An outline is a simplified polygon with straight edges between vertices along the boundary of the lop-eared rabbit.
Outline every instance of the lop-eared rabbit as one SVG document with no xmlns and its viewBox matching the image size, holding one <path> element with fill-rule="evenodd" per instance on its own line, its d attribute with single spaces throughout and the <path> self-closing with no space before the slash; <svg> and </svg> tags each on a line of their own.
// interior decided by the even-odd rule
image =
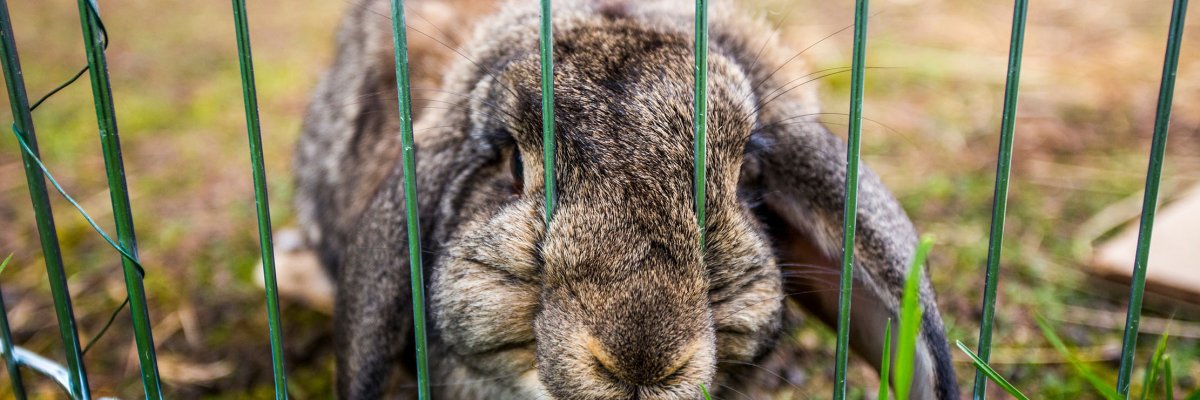
<svg viewBox="0 0 1200 400">
<path fill-rule="evenodd" d="M 434 397 L 444 399 L 700 399 L 702 385 L 719 397 L 765 399 L 809 394 L 788 379 L 806 359 L 789 333 L 801 322 L 799 309 L 826 323 L 836 320 L 846 146 L 815 119 L 819 106 L 810 70 L 764 21 L 741 14 L 730 1 L 710 5 L 707 222 L 703 247 L 693 205 L 693 2 L 681 0 L 555 0 L 554 31 L 557 209 L 548 226 L 545 221 L 537 1 L 525 0 L 501 4 L 466 0 L 418 0 L 409 2 L 419 210 L 429 322 L 429 356 Z M 413 394 L 412 308 L 389 0 L 358 0 L 348 11 L 337 36 L 337 58 L 315 91 L 295 158 L 296 202 L 304 236 L 336 282 L 335 323 L 338 393 L 346 399 Z M 918 242 L 914 226 L 875 174 L 864 168 L 861 175 L 850 346 L 873 366 L 879 364 L 887 318 L 895 320 L 907 266 Z M 917 350 L 913 399 L 957 399 L 955 378 L 932 288 L 922 274 L 920 303 L 925 310 Z"/>
</svg>

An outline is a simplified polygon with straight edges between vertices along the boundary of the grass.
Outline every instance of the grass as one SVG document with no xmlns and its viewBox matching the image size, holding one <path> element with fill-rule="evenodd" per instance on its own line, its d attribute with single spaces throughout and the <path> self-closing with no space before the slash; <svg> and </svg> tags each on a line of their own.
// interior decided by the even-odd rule
<svg viewBox="0 0 1200 400">
<path fill-rule="evenodd" d="M 929 236 L 925 236 L 921 240 L 906 276 L 900 311 L 899 324 L 900 324 L 896 356 L 897 360 L 894 383 L 897 398 L 907 399 L 912 385 L 915 351 L 923 313 L 919 300 L 919 290 L 921 270 L 933 245 L 933 239 Z M 887 381 L 881 379 L 881 387 Z"/>
<path fill-rule="evenodd" d="M 1072 309 L 1124 312 L 1125 287 L 1091 279 L 1084 271 L 1093 243 L 1112 232 L 1092 228 L 1094 216 L 1140 194 L 1170 4 L 1060 0 L 1031 3 L 1012 182 L 991 368 L 1033 398 L 1084 398 L 1097 396 L 1092 382 L 1114 383 L 1121 326 L 1096 327 L 1058 321 Z M 191 2 L 184 13 L 173 2 L 129 0 L 102 7 L 113 43 L 108 53 L 148 293 L 167 394 L 173 398 L 257 398 L 270 391 L 271 380 L 263 299 L 252 278 L 258 250 L 232 19 L 227 2 Z M 1011 4 L 950 1 L 875 0 L 869 52 L 872 69 L 867 71 L 865 115 L 863 159 L 887 183 L 921 231 L 943 239 L 927 263 L 951 340 L 975 342 L 1000 111 Z M 352 1 L 292 3 L 267 0 L 249 4 L 274 225 L 286 228 L 291 222 L 289 160 L 307 95 L 331 57 L 336 18 Z M 0 252 L 14 255 L 1 278 L 17 343 L 47 356 L 60 357 L 53 321 L 40 317 L 52 310 L 16 143 L 5 133 L 0 138 Z M 41 107 L 34 115 L 47 165 L 105 230 L 113 230 L 86 78 Z M 55 211 L 82 337 L 91 337 L 125 297 L 117 255 L 58 197 Z M 75 6 L 67 2 L 9 2 L 31 95 L 35 97 L 62 81 L 84 63 Z M 325 398 L 332 388 L 329 318 L 292 302 L 282 305 L 290 390 L 294 398 Z M 1200 59 L 1183 57 L 1162 193 L 1167 197 L 1200 180 Z M 852 22 L 852 8 L 841 3 L 810 0 L 762 0 L 749 6 L 779 23 L 784 41 L 798 50 Z M 125 316 L 86 358 L 96 395 L 136 399 L 141 392 Z M 832 391 L 833 334 L 813 323 L 788 337 L 803 344 L 806 374 L 793 382 L 817 399 Z M 1161 364 L 1172 366 L 1173 391 L 1199 400 L 1198 338 L 1174 336 Z M 806 52 L 814 70 L 849 65 L 850 36 L 841 33 Z M 824 112 L 846 113 L 849 75 L 839 74 L 821 80 Z M 849 381 L 856 399 L 873 396 L 860 389 L 879 384 L 873 367 L 852 358 Z M 1200 316 L 1170 301 L 1147 301 L 1146 315 L 1196 322 Z M 960 383 L 968 382 L 976 369 L 965 353 L 955 360 Z M 1139 353 L 1151 360 L 1158 331 L 1144 334 Z M 1058 324 L 1053 342 L 1029 309 Z M 35 398 L 55 398 L 56 391 L 34 380 Z M 1187 28 L 1184 54 L 1200 40 L 1195 24 Z M 833 131 L 844 131 L 845 117 L 824 117 Z M 1092 371 L 1093 381 L 1078 372 L 1080 365 Z M 993 384 L 993 399 L 1005 393 Z"/>
<path fill-rule="evenodd" d="M 892 319 L 890 318 L 886 321 L 881 364 L 880 367 L 880 381 L 877 399 L 889 399 L 888 393 L 892 363 L 891 359 L 892 353 Z"/>
<path fill-rule="evenodd" d="M 1164 334 L 1160 338 L 1148 366 L 1145 370 L 1143 383 L 1139 398 L 1143 400 L 1151 398 L 1161 375 L 1164 399 L 1175 399 L 1174 393 L 1176 386 L 1170 356 L 1166 352 L 1168 335 Z M 1038 321 L 1047 339 L 1055 343 L 1057 349 L 1069 359 L 1076 368 L 1077 374 L 1090 382 L 1098 395 L 1107 400 L 1119 400 L 1124 399 L 1110 383 L 1100 379 L 1093 371 L 1085 366 L 1070 349 L 1065 346 L 1044 320 L 1039 317 Z M 1013 397 L 1022 400 L 1030 398 L 1024 394 L 985 361 L 980 358 L 959 340 L 956 345 L 971 359 L 974 366 L 1004 391 Z M 1189 394 L 1188 399 L 1200 397 L 1200 389 Z"/>
<path fill-rule="evenodd" d="M 973 352 L 961 341 L 957 341 L 956 344 L 959 349 L 970 357 L 972 364 L 983 373 L 991 381 L 997 385 L 1003 390 L 1015 398 L 1022 400 L 1028 400 L 1029 398 L 1001 375 L 986 362 Z"/>
</svg>

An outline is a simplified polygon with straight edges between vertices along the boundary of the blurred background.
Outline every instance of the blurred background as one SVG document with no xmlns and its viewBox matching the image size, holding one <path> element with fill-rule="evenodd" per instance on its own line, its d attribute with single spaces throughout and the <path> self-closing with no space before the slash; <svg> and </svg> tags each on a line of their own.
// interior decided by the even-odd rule
<svg viewBox="0 0 1200 400">
<path fill-rule="evenodd" d="M 1045 316 L 1083 361 L 1114 383 L 1128 286 L 1096 277 L 1091 268 L 1095 245 L 1113 235 L 1139 213 L 1171 3 L 1167 1 L 1046 0 L 1030 5 L 993 363 L 1020 388 L 1037 398 L 1092 398 L 1094 393 L 1036 327 L 1034 315 Z M 127 0 L 100 4 L 111 42 L 107 53 L 162 377 L 171 398 L 267 398 L 272 389 L 264 297 L 253 277 L 259 253 L 231 8 L 223 1 Z M 868 56 L 867 78 L 863 156 L 894 191 L 920 230 L 938 238 L 929 266 L 951 339 L 976 344 L 1012 5 L 1010 1 L 875 0 L 871 7 Z M 250 17 L 274 223 L 278 229 L 292 225 L 290 158 L 309 93 L 333 54 L 333 34 L 342 10 L 359 6 L 356 0 L 294 1 L 250 1 Z M 15 255 L 0 280 L 17 344 L 58 360 L 62 359 L 50 295 L 16 140 L 7 132 L 0 140 L 0 256 Z M 51 171 L 106 231 L 114 232 L 89 84 L 86 76 L 34 112 L 43 157 Z M 52 197 L 81 336 L 86 344 L 126 296 L 118 257 L 59 195 Z M 30 96 L 36 99 L 85 65 L 76 5 L 67 1 L 14 1 L 10 5 Z M 850 65 L 851 31 L 820 40 L 853 23 L 853 1 L 765 0 L 743 2 L 748 9 L 776 23 L 790 48 L 803 49 L 816 70 Z M 1194 10 L 1186 27 L 1161 196 L 1169 202 L 1200 182 L 1200 16 Z M 325 314 L 285 298 L 283 311 L 290 394 L 297 399 L 332 396 L 331 320 Z M 1137 363 L 1143 367 L 1163 329 L 1171 332 L 1169 346 L 1181 390 L 1196 390 L 1200 376 L 1200 295 L 1148 296 Z M 86 358 L 94 395 L 142 397 L 128 315 L 124 313 Z M 828 398 L 832 373 L 833 333 L 815 324 L 793 334 L 809 348 L 807 374 L 788 379 L 806 391 L 795 398 Z M 837 74 L 819 81 L 826 112 L 845 113 L 848 108 L 849 74 Z M 872 398 L 878 380 L 869 366 L 855 360 L 850 382 L 857 398 Z M 974 370 L 954 351 L 962 387 L 968 387 Z M 834 113 L 823 118 L 831 129 L 844 135 L 847 117 Z M 28 374 L 43 398 L 59 397 L 54 389 Z M 0 123 L 7 127 L 13 119 L 3 112 Z M 7 397 L 8 383 L 0 384 L 0 397 Z M 470 27 L 442 26 L 447 32 Z"/>
</svg>

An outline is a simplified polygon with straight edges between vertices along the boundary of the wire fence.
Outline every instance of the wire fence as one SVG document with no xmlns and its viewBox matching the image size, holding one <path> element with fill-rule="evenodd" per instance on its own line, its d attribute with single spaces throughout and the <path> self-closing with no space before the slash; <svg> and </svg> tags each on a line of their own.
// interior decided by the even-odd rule
<svg viewBox="0 0 1200 400">
<path fill-rule="evenodd" d="M 0 54 L 14 121 L 12 131 L 20 146 L 65 358 L 61 364 L 26 350 L 14 344 L 6 313 L 0 313 L 0 347 L 15 397 L 26 399 L 24 369 L 49 377 L 73 399 L 91 399 L 83 356 L 115 320 L 125 305 L 129 307 L 144 391 L 147 398 L 163 399 L 143 280 L 145 270 L 139 259 L 105 54 L 107 35 L 95 0 L 77 0 L 88 65 L 66 83 L 30 105 L 6 0 L 0 0 Z M 31 112 L 41 103 L 85 73 L 89 73 L 116 229 L 115 240 L 100 228 L 54 178 L 41 160 Z M 73 205 L 121 257 L 127 298 L 99 334 L 84 346 L 78 334 L 46 182 Z M 1129 393 L 1150 244 L 1167 139 L 1172 99 L 1188 0 L 1174 0 L 1160 87 L 1144 195 L 1139 234 L 1116 390 L 1124 397 Z M 276 399 L 287 399 L 283 344 L 260 125 L 245 0 L 232 0 L 243 92 L 265 286 L 270 345 Z M 412 285 L 418 389 L 421 400 L 430 398 L 423 269 L 420 242 L 404 0 L 392 0 L 393 35 L 400 118 L 403 172 Z M 996 173 L 977 355 L 986 361 L 990 354 L 1007 200 L 1028 0 L 1015 0 Z M 851 86 L 850 124 L 848 147 L 842 266 L 837 329 L 834 399 L 845 399 L 847 391 L 846 370 L 849 348 L 852 271 L 854 249 L 865 63 L 868 0 L 856 0 Z M 695 27 L 694 178 L 696 225 L 703 245 L 705 228 L 708 1 L 696 0 Z M 553 30 L 550 0 L 541 0 L 540 40 L 546 225 L 551 224 L 556 204 L 555 159 Z M 974 398 L 984 400 L 988 379 L 980 373 L 974 381 Z"/>
</svg>

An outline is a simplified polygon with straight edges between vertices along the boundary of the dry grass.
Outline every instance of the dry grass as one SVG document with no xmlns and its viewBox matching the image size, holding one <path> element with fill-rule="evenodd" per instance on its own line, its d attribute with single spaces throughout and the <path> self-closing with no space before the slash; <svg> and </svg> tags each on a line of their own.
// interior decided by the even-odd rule
<svg viewBox="0 0 1200 400">
<path fill-rule="evenodd" d="M 108 53 L 130 184 L 162 370 L 171 397 L 261 397 L 271 388 L 264 307 L 250 276 L 257 256 L 253 204 L 230 12 L 228 3 L 133 0 L 101 5 L 113 43 Z M 1123 289 L 1107 290 L 1081 272 L 1097 233 L 1081 227 L 1106 206 L 1138 195 L 1144 175 L 1169 10 L 1167 2 L 1103 2 L 1061 0 L 1033 3 L 1030 11 L 995 356 L 1017 386 L 1039 398 L 1086 398 L 1086 384 L 1070 375 L 1039 335 L 1032 316 L 1035 311 L 1051 318 L 1082 309 L 1123 311 Z M 975 341 L 1011 7 L 1008 2 L 878 0 L 873 3 L 868 64 L 881 67 L 868 72 L 866 115 L 864 157 L 895 191 L 921 230 L 941 238 L 930 263 L 952 340 Z M 275 223 L 281 226 L 291 221 L 289 156 L 309 90 L 332 54 L 332 31 L 346 1 L 297 2 L 255 1 L 250 9 Z M 15 140 L 0 138 L 0 253 L 16 255 L 1 280 L 18 343 L 45 354 L 59 357 L 55 327 Z M 86 77 L 35 114 L 45 159 L 62 182 L 106 228 L 112 225 Z M 117 258 L 66 204 L 55 200 L 56 213 L 82 336 L 90 338 L 124 296 Z M 30 92 L 42 94 L 83 64 L 76 10 L 69 2 L 11 2 Z M 1194 11 L 1184 45 L 1164 187 L 1167 196 L 1200 179 L 1200 32 Z M 325 398 L 330 391 L 329 320 L 313 312 L 285 303 L 285 324 L 292 394 L 298 398 Z M 853 22 L 851 3 L 808 0 L 766 0 L 753 7 L 777 21 L 794 48 L 801 48 Z M 136 398 L 140 391 L 130 332 L 123 322 L 86 358 L 96 394 Z M 1102 369 L 1113 369 L 1120 331 L 1064 323 L 1059 331 Z M 832 341 L 827 329 L 809 328 L 795 335 L 813 348 L 810 372 L 800 383 L 817 399 L 828 394 Z M 1170 346 L 1185 390 L 1200 381 L 1200 344 L 1181 338 Z M 842 33 L 813 47 L 807 55 L 820 68 L 849 65 L 850 34 Z M 822 80 L 827 112 L 846 112 L 847 75 Z M 1168 301 L 1147 304 L 1150 314 L 1197 319 Z M 866 366 L 858 365 L 851 380 L 867 397 L 876 383 Z M 826 117 L 834 131 L 844 131 L 845 117 Z M 965 384 L 972 371 L 963 363 L 958 370 Z"/>
</svg>

